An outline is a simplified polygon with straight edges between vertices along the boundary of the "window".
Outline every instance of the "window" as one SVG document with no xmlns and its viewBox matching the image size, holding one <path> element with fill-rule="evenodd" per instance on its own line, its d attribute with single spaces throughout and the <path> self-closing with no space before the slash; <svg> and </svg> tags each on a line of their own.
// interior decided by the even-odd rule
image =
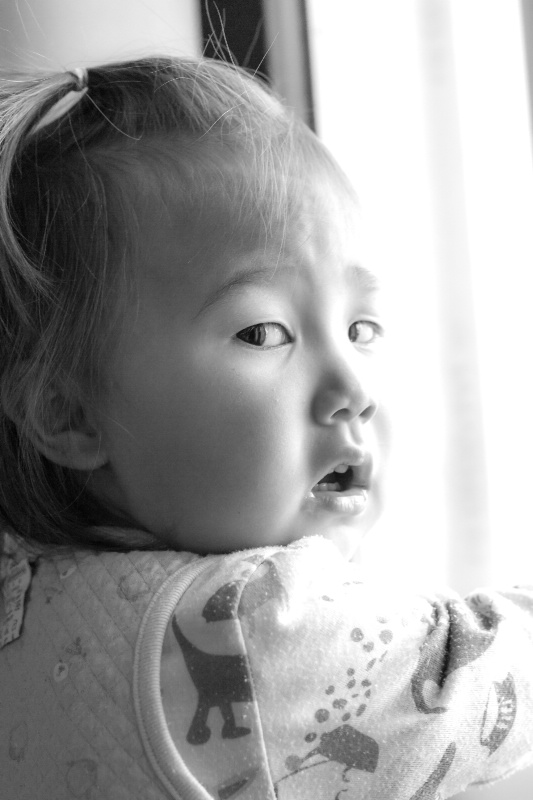
<svg viewBox="0 0 533 800">
<path fill-rule="evenodd" d="M 395 335 L 391 397 L 395 418 L 396 442 L 389 511 L 368 550 L 374 570 L 393 579 L 396 564 L 403 563 L 408 580 L 445 580 L 463 592 L 482 582 L 531 582 L 533 530 L 529 518 L 530 452 L 533 447 L 533 383 L 528 374 L 533 337 L 529 325 L 533 256 L 533 169 L 521 10 L 516 0 L 471 0 L 465 3 L 380 0 L 370 3 L 363 0 L 307 0 L 317 130 L 357 186 L 369 230 L 370 250 L 394 296 Z M 406 564 L 405 553 L 420 553 Z"/>
</svg>

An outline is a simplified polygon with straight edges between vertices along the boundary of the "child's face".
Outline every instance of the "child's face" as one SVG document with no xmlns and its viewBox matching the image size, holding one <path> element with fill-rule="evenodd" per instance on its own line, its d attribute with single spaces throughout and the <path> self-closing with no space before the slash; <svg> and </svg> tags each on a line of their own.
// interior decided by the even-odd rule
<svg viewBox="0 0 533 800">
<path fill-rule="evenodd" d="M 109 387 L 98 418 L 109 465 L 96 478 L 95 486 L 144 528 L 175 547 L 202 553 L 288 543 L 304 536 L 318 534 L 333 540 L 349 558 L 380 511 L 385 425 L 376 407 L 380 314 L 372 279 L 360 266 L 358 209 L 334 178 L 306 180 L 297 212 L 292 212 L 285 230 L 278 224 L 266 237 L 260 220 L 241 219 L 220 200 L 212 200 L 195 226 L 179 222 L 155 203 L 146 205 L 141 221 L 138 302 L 132 304 L 108 370 Z M 338 466 L 339 472 L 318 489 L 317 484 Z"/>
</svg>

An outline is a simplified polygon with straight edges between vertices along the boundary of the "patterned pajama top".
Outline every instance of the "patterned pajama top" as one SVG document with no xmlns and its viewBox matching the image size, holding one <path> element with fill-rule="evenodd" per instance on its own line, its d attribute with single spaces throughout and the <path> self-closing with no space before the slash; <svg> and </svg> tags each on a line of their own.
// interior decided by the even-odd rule
<svg viewBox="0 0 533 800">
<path fill-rule="evenodd" d="M 345 561 L 330 542 L 311 537 L 290 545 L 208 556 L 167 551 L 126 553 L 71 551 L 41 556 L 32 564 L 15 552 L 4 558 L 2 571 L 4 606 L 0 627 L 0 793 L 2 800 L 209 800 L 440 800 L 474 783 L 491 782 L 533 763 L 533 590 L 477 591 L 465 600 L 453 593 L 419 596 L 361 583 L 355 566 Z"/>
</svg>

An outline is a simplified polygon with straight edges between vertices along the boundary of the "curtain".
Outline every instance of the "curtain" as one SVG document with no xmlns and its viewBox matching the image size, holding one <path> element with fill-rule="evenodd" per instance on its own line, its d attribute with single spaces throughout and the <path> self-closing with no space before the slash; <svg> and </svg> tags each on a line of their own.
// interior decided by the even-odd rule
<svg viewBox="0 0 533 800">
<path fill-rule="evenodd" d="M 372 0 L 331 0 L 326 7 L 318 0 L 308 0 L 317 130 L 352 179 L 360 195 L 367 234 L 367 252 L 391 296 L 389 339 L 392 371 L 387 392 L 396 424 L 396 448 L 389 512 L 375 538 L 386 537 L 392 553 L 402 549 L 420 554 L 405 567 L 409 576 L 449 581 L 463 592 L 482 582 L 530 580 L 531 530 L 528 512 L 529 450 L 533 444 L 532 391 L 529 368 L 532 337 L 529 327 L 529 290 L 531 286 L 533 186 L 531 138 L 521 13 L 517 0 Z M 379 570 L 388 567 L 380 558 Z"/>
<path fill-rule="evenodd" d="M 533 11 L 516 0 L 400 0 L 307 0 L 317 131 L 336 156 L 358 189 L 367 231 L 367 260 L 381 275 L 391 300 L 388 312 L 389 376 L 385 392 L 395 430 L 388 510 L 366 545 L 364 563 L 369 578 L 428 588 L 444 582 L 463 593 L 483 584 L 510 585 L 533 582 L 533 526 L 529 509 L 533 446 L 532 314 L 533 294 L 533 181 L 531 120 L 527 77 L 523 10 Z M 493 788 L 460 795 L 491 800 L 525 800 L 531 796 L 533 774 L 529 771 Z"/>
</svg>

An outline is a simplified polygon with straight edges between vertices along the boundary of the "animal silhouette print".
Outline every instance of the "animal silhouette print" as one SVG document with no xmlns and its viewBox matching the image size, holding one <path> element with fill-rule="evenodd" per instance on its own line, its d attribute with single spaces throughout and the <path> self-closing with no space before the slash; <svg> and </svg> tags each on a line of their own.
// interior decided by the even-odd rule
<svg viewBox="0 0 533 800">
<path fill-rule="evenodd" d="M 328 762 L 336 762 L 343 767 L 343 781 L 348 772 L 353 769 L 374 773 L 377 769 L 379 753 L 379 746 L 375 740 L 348 724 L 344 724 L 321 735 L 319 745 L 315 747 L 303 757 L 292 755 L 287 759 L 286 765 L 290 772 L 277 781 L 276 790 L 281 782 L 305 770 L 320 766 Z M 321 760 L 312 764 L 305 763 L 316 757 L 320 756 Z"/>
<path fill-rule="evenodd" d="M 223 585 L 218 590 L 206 603 L 203 610 L 203 616 L 207 622 L 213 622 L 245 617 L 251 620 L 256 610 L 270 600 L 277 600 L 282 603 L 286 602 L 287 595 L 275 566 L 271 561 L 264 561 L 247 580 L 243 579 L 230 582 Z"/>
<path fill-rule="evenodd" d="M 481 744 L 489 749 L 489 755 L 493 754 L 501 745 L 508 735 L 515 721 L 517 710 L 517 696 L 513 676 L 509 673 L 503 682 L 494 682 L 489 694 L 484 712 L 480 740 Z M 495 695 L 497 710 L 497 717 L 492 728 L 489 733 L 485 734 L 484 729 L 488 722 L 490 699 Z"/>
<path fill-rule="evenodd" d="M 375 740 L 348 724 L 343 725 L 329 732 L 323 733 L 320 737 L 320 744 L 312 750 L 304 757 L 303 761 L 307 761 L 315 756 L 321 756 L 330 761 L 334 761 L 342 765 L 345 773 L 352 769 L 357 769 L 372 773 L 376 771 L 379 754 L 379 747 Z"/>
<path fill-rule="evenodd" d="M 236 725 L 232 703 L 249 703 L 253 701 L 252 685 L 247 660 L 244 655 L 223 655 L 207 653 L 198 648 L 188 640 L 173 616 L 172 623 L 173 632 L 180 647 L 190 676 L 198 693 L 197 708 L 187 734 L 187 741 L 194 745 L 206 744 L 212 734 L 207 722 L 209 713 L 212 707 L 218 707 L 224 721 L 221 734 L 223 739 L 234 739 L 251 733 L 250 728 Z"/>
</svg>

